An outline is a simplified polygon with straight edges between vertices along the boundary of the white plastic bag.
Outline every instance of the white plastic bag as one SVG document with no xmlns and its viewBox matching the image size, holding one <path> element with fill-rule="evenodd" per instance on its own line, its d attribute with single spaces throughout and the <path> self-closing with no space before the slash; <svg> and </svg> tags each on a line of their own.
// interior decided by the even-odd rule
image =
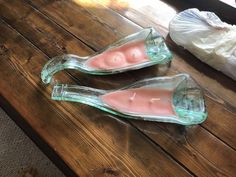
<svg viewBox="0 0 236 177">
<path fill-rule="evenodd" d="M 174 42 L 188 50 L 198 58 L 216 69 L 221 71 L 235 80 L 236 80 L 236 25 L 231 25 L 221 21 L 218 16 L 211 12 L 204 11 L 200 11 L 197 9 L 188 9 L 181 12 L 175 16 L 172 20 L 169 25 L 170 36 Z"/>
</svg>

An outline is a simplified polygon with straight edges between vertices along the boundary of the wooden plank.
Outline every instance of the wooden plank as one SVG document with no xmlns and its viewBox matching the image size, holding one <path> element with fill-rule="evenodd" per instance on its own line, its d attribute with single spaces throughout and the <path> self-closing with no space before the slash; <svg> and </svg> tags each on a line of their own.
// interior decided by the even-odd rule
<svg viewBox="0 0 236 177">
<path fill-rule="evenodd" d="M 224 110 L 228 110 L 235 113 L 235 109 L 233 105 L 236 105 L 236 95 L 234 89 L 236 87 L 236 83 L 231 79 L 227 77 L 221 73 L 216 71 L 200 61 L 190 54 L 181 48 L 177 46 L 167 37 L 167 42 L 168 44 L 174 52 L 174 59 L 171 67 L 169 72 L 186 72 L 191 74 L 196 81 L 206 90 L 208 95 L 214 95 L 214 100 L 216 100 L 222 104 Z M 44 13 L 55 21 L 59 23 L 58 18 L 59 20 L 58 14 L 66 14 L 66 11 L 78 11 L 85 8 L 90 9 L 90 12 L 94 10 L 93 6 L 97 5 L 96 1 L 83 1 L 77 0 L 72 2 L 70 1 L 63 1 L 62 5 L 58 0 L 57 2 L 51 1 L 46 3 L 43 1 L 30 2 Z M 221 139 L 227 141 L 226 143 L 233 147 L 235 150 L 236 144 L 235 133 L 234 129 L 231 129 L 232 123 L 228 123 L 235 121 L 234 114 L 231 114 L 230 118 L 226 120 L 223 116 L 218 115 L 218 120 L 224 121 L 220 123 L 212 118 L 208 118 L 207 123 L 202 125 L 214 134 Z M 101 4 L 106 5 L 112 8 L 118 6 L 119 10 L 125 7 L 114 1 L 112 5 L 103 0 L 99 1 L 98 9 L 102 9 Z M 187 7 L 186 2 L 184 6 L 180 3 L 177 7 L 173 7 L 167 4 L 162 5 L 168 9 L 166 13 L 178 10 Z M 79 37 L 81 31 L 69 28 L 68 26 L 67 30 L 73 33 L 74 35 Z M 143 77 L 143 72 L 131 73 L 135 75 L 135 78 L 139 79 Z M 77 20 L 73 22 L 73 20 L 69 15 L 65 18 L 71 20 L 68 20 L 76 26 Z M 155 68 L 152 73 L 148 72 L 146 76 L 150 76 L 157 75 Z M 154 13 L 157 7 L 153 5 L 154 9 L 146 8 Z M 97 18 L 104 19 L 105 15 L 101 16 L 102 13 L 100 12 Z M 116 21 L 115 15 L 110 15 L 115 18 L 112 20 L 106 21 L 107 24 L 110 21 Z M 161 19 L 165 17 L 165 13 L 159 14 Z M 129 26 L 128 22 L 123 20 L 124 26 Z M 66 28 L 66 21 L 61 23 L 61 25 Z M 64 11 L 65 6 L 72 9 Z M 158 27 L 162 24 L 157 23 L 154 27 Z M 107 8 L 103 6 L 103 11 L 107 11 Z M 137 18 L 141 21 L 144 21 L 143 18 Z M 85 29 L 88 34 L 89 28 Z M 86 41 L 91 45 L 94 40 L 92 42 Z M 153 18 L 149 16 L 144 19 Z M 53 8 L 55 9 L 53 13 L 51 12 Z M 106 32 L 101 29 L 101 33 Z M 224 92 L 224 97 L 222 97 L 222 92 Z M 140 14 L 141 17 L 144 13 L 144 12 Z M 132 7 L 135 7 L 133 2 Z M 105 41 L 106 37 L 102 40 Z M 127 1 L 121 1 L 127 3 Z M 72 5 L 64 5 L 66 4 L 70 4 Z M 127 8 L 126 11 L 130 11 Z M 88 18 L 87 16 L 82 18 Z M 92 22 L 96 24 L 96 21 Z M 128 14 L 125 13 L 121 15 Z M 108 12 L 112 13 L 111 11 Z"/>
<path fill-rule="evenodd" d="M 40 81 L 40 71 L 47 58 L 43 53 L 38 50 L 22 36 L 1 21 L 0 26 L 0 44 L 2 49 L 0 66 L 1 84 L 0 91 L 1 95 L 22 117 L 61 157 L 76 174 L 82 176 L 102 176 L 106 175 L 135 176 L 189 176 L 190 174 L 172 159 L 156 145 L 151 142 L 136 129 L 129 125 L 126 121 L 122 121 L 106 114 L 96 109 L 83 105 L 72 104 L 65 102 L 57 102 L 50 100 L 51 87 L 45 87 Z M 60 74 L 65 81 L 70 81 L 66 75 Z"/>
<path fill-rule="evenodd" d="M 236 159 L 234 154 L 230 149 L 230 148 L 224 145 L 216 138 L 211 136 L 208 132 L 204 131 L 204 129 L 200 128 L 200 131 L 204 133 L 201 134 L 205 134 L 206 139 L 199 140 L 198 139 L 199 143 L 205 142 L 209 142 L 207 148 L 201 149 L 199 152 L 198 144 L 194 144 L 195 148 L 186 148 L 183 151 L 181 146 L 175 144 L 175 141 L 171 142 L 171 145 L 167 146 L 165 144 L 166 141 L 170 141 L 169 135 L 164 133 L 157 137 L 149 135 L 152 138 L 159 144 L 175 158 L 196 174 L 201 176 L 212 175 L 216 173 L 216 172 L 220 174 L 224 173 L 226 174 L 230 174 L 234 173 L 230 165 L 230 163 L 223 158 L 219 163 L 215 163 L 217 156 L 207 156 L 208 149 L 213 149 L 216 147 L 221 147 L 224 154 L 232 155 L 232 160 Z M 17 19 L 11 19 L 14 15 L 4 15 L 6 16 L 10 16 L 11 18 L 7 17 L 3 18 L 10 23 L 22 33 L 26 35 L 20 26 L 29 27 L 33 29 L 38 26 L 37 23 L 41 24 L 42 18 L 42 14 L 41 16 L 36 13 L 31 12 L 32 17 L 37 16 L 37 22 L 34 22 L 33 18 L 30 16 L 27 17 L 32 19 L 28 25 L 24 25 L 22 21 L 19 25 L 12 23 L 17 21 Z M 19 3 L 17 3 L 17 7 L 12 6 L 13 9 L 23 9 Z M 175 136 L 175 132 L 171 133 L 172 139 L 176 139 L 176 136 L 182 136 L 179 134 Z M 138 124 L 134 124 L 137 126 L 143 131 L 143 123 Z M 56 35 L 55 30 L 47 31 L 47 34 L 50 36 L 52 32 Z M 179 152 L 182 152 L 183 157 L 181 158 L 178 156 Z M 44 43 L 45 49 L 50 44 Z M 37 44 L 43 51 L 41 44 Z M 233 116 L 229 114 L 229 120 Z M 198 134 L 194 138 L 196 141 Z M 55 25 L 49 25 L 54 27 L 55 29 Z M 32 38 L 33 34 L 30 34 L 31 38 Z M 191 159 L 191 163 L 189 163 L 189 159 Z M 17 15 L 19 10 L 16 10 Z M 31 31 L 28 29 L 24 30 L 27 31 Z M 52 23 L 48 22 L 47 25 Z M 43 29 L 48 27 L 42 27 Z M 196 158 L 190 158 L 194 156 Z M 221 169 L 217 171 L 217 168 Z M 23 11 L 20 13 L 24 14 Z M 197 157 L 198 161 L 195 160 Z M 29 39 L 35 41 L 37 40 Z M 223 169 L 223 173 L 222 171 L 221 167 Z M 164 125 L 160 125 L 161 127 Z M 37 39 L 40 40 L 40 38 Z M 64 47 L 67 48 L 67 46 Z"/>
<path fill-rule="evenodd" d="M 93 48 L 97 50 L 101 49 L 119 39 L 120 39 L 120 36 L 128 33 L 132 33 L 142 28 L 133 23 L 131 23 L 125 18 L 119 15 L 114 15 L 111 10 L 104 12 L 103 9 L 96 9 L 89 10 L 83 7 L 77 8 L 76 2 L 72 1 L 55 1 L 51 0 L 49 1 L 28 1 L 30 4 L 35 5 L 37 4 L 40 10 L 43 10 L 46 6 L 46 9 L 51 12 L 47 15 L 54 18 L 56 23 L 61 26 L 65 29 L 70 31 L 83 41 L 86 41 L 86 44 Z M 102 15 L 105 18 L 101 18 L 94 14 Z M 123 25 L 123 21 L 124 22 L 130 25 L 128 26 Z M 59 9 L 63 11 L 57 11 L 56 9 Z M 101 31 L 97 30 L 99 29 L 104 29 Z M 106 40 L 103 39 L 106 38 Z"/>
<path fill-rule="evenodd" d="M 183 164 L 197 176 L 234 176 L 236 171 L 235 169 L 236 155 L 235 151 L 229 147 L 225 147 L 225 144 L 218 139 L 213 135 L 212 135 L 200 126 L 186 127 L 179 126 L 167 124 L 155 124 L 147 122 L 133 122 L 134 125 L 144 132 L 155 141 L 169 153 L 179 161 Z"/>
</svg>

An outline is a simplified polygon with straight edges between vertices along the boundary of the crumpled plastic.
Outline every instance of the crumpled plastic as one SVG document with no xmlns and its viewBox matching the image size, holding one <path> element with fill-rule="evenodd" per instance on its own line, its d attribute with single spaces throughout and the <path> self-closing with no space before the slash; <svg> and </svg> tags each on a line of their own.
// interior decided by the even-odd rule
<svg viewBox="0 0 236 177">
<path fill-rule="evenodd" d="M 206 63 L 216 69 L 224 73 L 235 80 L 236 80 L 236 25 L 231 25 L 221 21 L 221 19 L 215 14 L 211 12 L 205 11 L 200 11 L 195 8 L 185 10 L 176 15 L 172 20 L 169 25 L 169 33 L 172 40 L 177 44 L 185 48 L 202 61 Z"/>
</svg>

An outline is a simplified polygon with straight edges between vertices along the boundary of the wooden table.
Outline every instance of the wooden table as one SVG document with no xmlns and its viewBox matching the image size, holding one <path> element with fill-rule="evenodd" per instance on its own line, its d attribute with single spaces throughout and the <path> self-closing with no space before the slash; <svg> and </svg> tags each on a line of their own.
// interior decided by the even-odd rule
<svg viewBox="0 0 236 177">
<path fill-rule="evenodd" d="M 32 1 L 26 0 L 0 0 L 0 104 L 11 117 L 59 167 L 68 176 L 166 176 L 236 176 L 236 170 L 236 82 L 205 64 L 201 62 L 185 50 L 172 42 L 168 35 L 168 23 L 175 14 L 184 9 L 196 6 L 186 1 L 170 1 L 134 0 L 130 1 L 122 0 L 111 1 L 107 0 L 36 0 Z M 65 53 L 71 53 L 84 56 L 101 49 L 126 35 L 136 32 L 147 26 L 153 26 L 165 37 L 169 47 L 173 52 L 174 58 L 169 70 L 165 73 L 157 66 L 150 67 L 136 71 L 110 76 L 93 76 L 71 71 L 61 72 L 54 77 L 61 83 L 72 83 L 106 89 L 119 87 L 143 78 L 164 75 L 171 75 L 183 72 L 189 73 L 203 88 L 209 116 L 207 120 L 200 125 L 186 127 L 173 124 L 129 120 L 111 115 L 86 105 L 75 103 L 52 101 L 50 97 L 52 88 L 43 84 L 40 78 L 40 73 L 43 66 L 51 57 Z"/>
</svg>

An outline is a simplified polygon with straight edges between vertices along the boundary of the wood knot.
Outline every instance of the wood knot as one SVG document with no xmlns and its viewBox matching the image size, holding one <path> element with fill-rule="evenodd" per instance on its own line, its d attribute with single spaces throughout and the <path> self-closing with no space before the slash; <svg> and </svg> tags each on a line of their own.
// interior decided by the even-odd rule
<svg viewBox="0 0 236 177">
<path fill-rule="evenodd" d="M 0 55 L 5 55 L 8 51 L 8 50 L 4 45 L 0 45 Z"/>
<path fill-rule="evenodd" d="M 118 176 L 119 175 L 119 171 L 110 167 L 106 167 L 108 168 L 103 168 L 103 173 L 106 174 L 113 175 L 114 176 Z"/>
<path fill-rule="evenodd" d="M 103 176 L 107 174 L 107 175 L 118 176 L 119 176 L 120 172 L 118 170 L 111 167 L 105 167 L 101 168 L 97 168 L 92 170 L 93 171 L 93 175 L 96 176 L 101 176 L 102 175 Z"/>
</svg>

